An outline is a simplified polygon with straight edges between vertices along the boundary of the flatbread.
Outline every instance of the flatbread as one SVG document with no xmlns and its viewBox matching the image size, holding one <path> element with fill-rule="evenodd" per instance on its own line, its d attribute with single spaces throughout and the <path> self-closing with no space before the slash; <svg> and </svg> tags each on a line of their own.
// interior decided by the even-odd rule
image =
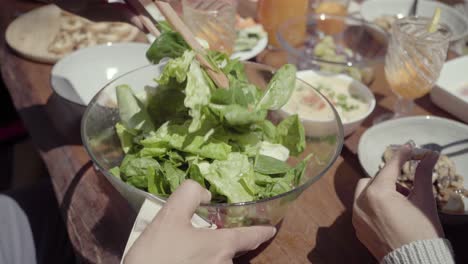
<svg viewBox="0 0 468 264">
<path fill-rule="evenodd" d="M 54 63 L 66 55 L 76 50 L 100 44 L 122 42 L 129 42 L 134 40 L 138 37 L 139 30 L 135 27 L 127 23 L 119 22 L 93 22 L 84 18 L 62 10 L 54 5 L 49 5 L 33 10 L 19 17 L 10 24 L 6 32 L 6 41 L 15 51 L 27 58 L 41 62 Z"/>
</svg>

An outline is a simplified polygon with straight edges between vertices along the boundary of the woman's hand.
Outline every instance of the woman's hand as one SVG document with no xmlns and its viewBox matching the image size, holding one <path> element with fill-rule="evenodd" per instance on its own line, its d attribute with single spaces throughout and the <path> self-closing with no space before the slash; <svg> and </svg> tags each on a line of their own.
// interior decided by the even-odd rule
<svg viewBox="0 0 468 264">
<path fill-rule="evenodd" d="M 396 182 L 403 164 L 411 158 L 412 150 L 410 146 L 404 145 L 387 165 L 381 171 L 374 179 L 361 179 L 358 183 L 355 193 L 355 197 L 352 220 L 358 238 L 378 260 L 397 248 L 414 241 L 445 237 L 438 217 L 436 205 L 432 189 L 432 171 L 438 159 L 438 154 L 433 152 L 426 155 L 421 161 L 417 167 L 413 189 L 406 196 L 396 190 Z"/>
<path fill-rule="evenodd" d="M 274 227 L 266 226 L 244 227 L 239 228 L 214 230 L 194 228 L 191 223 L 191 219 L 195 211 L 200 204 L 209 202 L 211 198 L 211 193 L 192 180 L 186 180 L 171 196 L 165 205 L 132 246 L 125 258 L 124 263 L 129 264 L 154 263 L 177 264 L 182 263 L 205 264 L 232 263 L 232 259 L 236 253 L 255 249 L 262 243 L 273 237 L 276 231 Z"/>
</svg>

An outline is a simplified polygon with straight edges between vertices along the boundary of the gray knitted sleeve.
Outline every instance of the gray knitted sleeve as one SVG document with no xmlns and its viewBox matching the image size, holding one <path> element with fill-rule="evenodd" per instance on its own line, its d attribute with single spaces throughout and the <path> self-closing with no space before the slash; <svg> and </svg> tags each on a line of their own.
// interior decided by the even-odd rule
<svg viewBox="0 0 468 264">
<path fill-rule="evenodd" d="M 403 246 L 395 250 L 387 255 L 382 259 L 381 264 L 454 264 L 453 254 L 451 246 L 449 241 L 445 239 L 439 238 L 440 239 L 424 240 L 416 241 L 409 244 Z"/>
</svg>

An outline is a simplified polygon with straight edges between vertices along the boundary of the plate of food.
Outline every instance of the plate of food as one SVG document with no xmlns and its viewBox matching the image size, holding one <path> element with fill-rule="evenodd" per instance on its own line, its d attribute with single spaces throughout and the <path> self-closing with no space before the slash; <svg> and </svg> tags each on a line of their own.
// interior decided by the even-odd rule
<svg viewBox="0 0 468 264">
<path fill-rule="evenodd" d="M 434 149 L 436 145 L 442 147 L 440 157 L 433 171 L 433 191 L 440 212 L 451 215 L 468 215 L 468 182 L 468 130 L 468 126 L 452 120 L 433 116 L 417 116 L 397 119 L 384 122 L 370 128 L 362 135 L 358 147 L 358 158 L 365 171 L 370 177 L 374 177 L 385 164 L 393 155 L 395 150 L 394 145 L 400 145 L 413 140 L 417 147 Z M 419 161 L 410 161 L 405 163 L 398 178 L 399 184 L 411 188 L 413 183 L 415 170 Z"/>
<path fill-rule="evenodd" d="M 314 126 L 315 123 L 326 123 L 332 120 L 333 115 L 324 105 L 322 101 L 318 99 L 315 91 L 319 91 L 333 104 L 341 119 L 344 129 L 344 136 L 350 135 L 374 110 L 376 103 L 375 97 L 368 87 L 362 83 L 345 74 L 332 74 L 311 70 L 297 71 L 297 77 L 302 80 L 311 85 L 311 87 L 300 87 L 294 90 L 288 103 L 281 109 L 281 113 L 287 116 L 296 113 L 303 121 L 307 134 L 311 135 L 319 133 Z M 311 124 L 312 128 L 307 127 Z"/>
<path fill-rule="evenodd" d="M 276 71 L 266 65 L 232 60 L 225 54 L 213 51 L 207 54 L 210 65 L 228 76 L 229 87 L 219 87 L 200 65 L 193 51 L 181 37 L 168 38 L 161 35 L 160 41 L 153 43 L 147 53 L 152 64 L 134 70 L 115 79 L 104 87 L 92 100 L 88 106 L 82 120 L 81 132 L 84 145 L 97 168 L 137 210 L 145 198 L 161 203 L 186 179 L 193 179 L 212 192 L 212 202 L 199 206 L 198 214 L 218 227 L 248 226 L 258 224 L 278 224 L 284 216 L 289 205 L 307 188 L 322 176 L 328 170 L 339 155 L 343 144 L 343 128 L 338 114 L 324 96 L 317 92 L 317 97 L 334 115 L 327 126 L 329 133 L 319 136 L 306 136 L 304 126 L 296 114 L 280 119 L 274 114 L 288 101 L 293 90 L 298 86 L 310 86 L 297 78 L 294 65 L 286 65 Z M 161 34 L 178 34 L 170 30 Z M 321 124 L 317 124 L 315 128 L 320 129 Z"/>
<path fill-rule="evenodd" d="M 6 41 L 10 47 L 23 56 L 36 61 L 48 63 L 54 63 L 68 54 L 76 50 L 83 48 L 101 44 L 124 42 L 129 42 L 136 39 L 140 31 L 135 27 L 127 23 L 119 22 L 94 22 L 63 10 L 55 5 L 46 5 L 22 15 L 13 21 L 8 27 L 5 34 Z"/>
<path fill-rule="evenodd" d="M 268 36 L 266 32 L 263 28 L 261 24 L 257 23 L 250 17 L 244 18 L 237 16 L 237 21 L 236 25 L 237 35 L 236 41 L 234 47 L 234 52 L 231 56 L 231 58 L 236 58 L 242 61 L 245 61 L 253 58 L 256 56 L 266 48 L 268 44 Z"/>
</svg>

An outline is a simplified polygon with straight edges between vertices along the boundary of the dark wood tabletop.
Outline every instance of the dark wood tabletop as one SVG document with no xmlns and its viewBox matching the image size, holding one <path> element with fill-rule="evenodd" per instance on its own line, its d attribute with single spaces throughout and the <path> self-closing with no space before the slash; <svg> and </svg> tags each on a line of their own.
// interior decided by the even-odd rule
<svg viewBox="0 0 468 264">
<path fill-rule="evenodd" d="M 1 73 L 15 106 L 28 130 L 48 169 L 76 256 L 84 262 L 97 263 L 119 263 L 126 242 L 136 215 L 127 202 L 110 184 L 105 178 L 94 171 L 92 163 L 81 142 L 79 132 L 80 116 L 75 113 L 80 111 L 79 106 L 70 104 L 52 92 L 49 81 L 51 65 L 32 62 L 17 55 L 4 42 L 5 27 L 18 15 L 40 5 L 35 2 L 20 0 L 0 0 L 0 55 Z M 305 191 L 291 207 L 284 220 L 277 236 L 268 246 L 237 259 L 235 263 L 369 263 L 376 262 L 356 237 L 351 222 L 351 212 L 354 189 L 357 182 L 364 174 L 359 164 L 356 154 L 356 147 L 360 136 L 365 129 L 371 126 L 373 117 L 391 111 L 395 98 L 391 93 L 383 75 L 383 65 L 377 68 L 376 78 L 371 87 L 377 98 L 378 105 L 372 116 L 351 136 L 346 139 L 345 146 L 341 155 L 325 176 Z M 426 97 L 416 101 L 415 114 L 430 114 L 456 119 L 438 108 Z M 261 62 L 272 64 L 281 63 L 281 55 L 264 53 L 260 58 Z"/>
</svg>

